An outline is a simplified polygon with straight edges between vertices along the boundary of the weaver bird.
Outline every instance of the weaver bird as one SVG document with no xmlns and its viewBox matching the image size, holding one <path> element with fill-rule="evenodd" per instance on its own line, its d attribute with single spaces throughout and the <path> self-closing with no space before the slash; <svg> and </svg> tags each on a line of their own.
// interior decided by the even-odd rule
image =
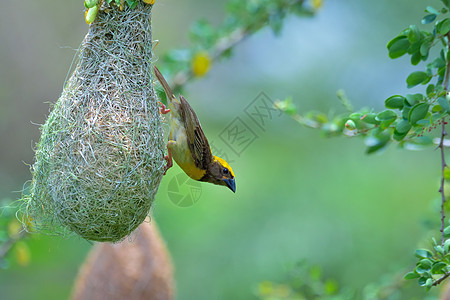
<svg viewBox="0 0 450 300">
<path fill-rule="evenodd" d="M 166 109 L 165 105 L 161 103 L 161 113 L 166 114 L 170 112 L 170 129 L 169 140 L 167 144 L 168 154 L 165 158 L 167 162 L 166 171 L 173 165 L 172 158 L 176 162 L 187 175 L 194 180 L 213 183 L 213 184 L 226 186 L 234 192 L 236 188 L 234 174 L 229 164 L 223 159 L 213 155 L 210 148 L 209 143 L 203 131 L 200 123 L 193 109 L 181 94 L 177 100 L 170 87 L 156 66 L 154 71 L 157 78 L 164 90 L 167 98 L 169 109 Z"/>
</svg>

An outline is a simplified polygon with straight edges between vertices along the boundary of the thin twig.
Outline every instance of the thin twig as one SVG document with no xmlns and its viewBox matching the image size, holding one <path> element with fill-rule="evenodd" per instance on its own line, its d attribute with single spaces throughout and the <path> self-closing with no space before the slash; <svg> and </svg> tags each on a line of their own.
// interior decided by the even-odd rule
<svg viewBox="0 0 450 300">
<path fill-rule="evenodd" d="M 444 246 L 444 239 L 445 217 L 445 203 L 446 201 L 444 188 L 445 178 L 445 169 L 447 165 L 445 160 L 444 141 L 447 134 L 445 127 L 447 123 L 444 116 L 441 123 L 441 136 L 439 145 L 441 156 L 441 185 L 439 191 L 441 194 L 441 226 L 440 230 L 441 234 L 441 245 Z M 444 83 L 444 89 L 447 93 L 449 86 L 450 66 L 450 62 L 448 59 L 446 69 L 443 85 Z M 447 51 L 450 51 L 450 33 L 447 33 Z"/>
<path fill-rule="evenodd" d="M 436 286 L 440 284 L 443 281 L 450 276 L 450 272 L 445 273 L 441 278 L 440 276 L 440 278 L 433 282 L 432 286 Z"/>
<path fill-rule="evenodd" d="M 215 61 L 221 57 L 223 53 L 231 49 L 251 34 L 249 31 L 242 28 L 238 28 L 231 33 L 226 37 L 220 39 L 214 47 L 212 51 L 211 56 L 212 61 Z M 183 70 L 176 73 L 173 77 L 173 90 L 178 91 L 189 81 L 195 77 L 191 70 Z"/>
<path fill-rule="evenodd" d="M 255 22 L 252 26 L 244 26 L 234 29 L 231 33 L 224 37 L 218 40 L 209 53 L 212 61 L 216 61 L 226 52 L 232 49 L 246 38 L 252 35 L 263 28 L 269 26 L 269 21 L 270 15 L 266 15 L 263 19 L 257 20 Z M 189 81 L 193 79 L 195 76 L 190 68 L 189 70 L 182 70 L 174 74 L 172 78 L 172 88 L 175 93 L 180 91 L 183 86 Z M 289 9 L 296 6 L 304 4 L 305 0 L 294 0 L 290 1 L 287 1 L 282 8 L 284 9 L 286 13 L 289 12 Z M 257 26 L 255 27 L 255 23 Z"/>
<path fill-rule="evenodd" d="M 445 150 L 444 143 L 444 139 L 447 134 L 445 128 L 445 123 L 446 125 L 445 118 L 442 121 L 441 137 L 439 146 L 441 155 L 441 184 L 439 190 L 441 194 L 441 226 L 440 230 L 441 234 L 441 244 L 443 247 L 444 243 L 444 237 L 445 217 L 445 213 L 444 208 L 446 199 L 445 198 L 444 186 L 445 180 L 444 174 L 446 166 L 444 148 Z"/>
</svg>

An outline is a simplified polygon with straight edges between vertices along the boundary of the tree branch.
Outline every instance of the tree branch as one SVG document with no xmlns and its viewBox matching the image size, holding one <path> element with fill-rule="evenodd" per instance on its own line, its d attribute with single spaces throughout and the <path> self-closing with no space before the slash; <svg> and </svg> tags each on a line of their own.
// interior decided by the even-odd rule
<svg viewBox="0 0 450 300">
<path fill-rule="evenodd" d="M 226 37 L 220 39 L 214 47 L 212 51 L 211 56 L 212 61 L 216 61 L 225 52 L 233 48 L 237 44 L 243 40 L 250 35 L 249 31 L 242 28 L 238 28 Z M 173 90 L 178 91 L 189 81 L 195 77 L 191 70 L 182 70 L 175 74 L 173 78 Z"/>
<path fill-rule="evenodd" d="M 268 12 L 260 14 L 258 12 L 256 18 L 249 24 L 239 24 L 229 33 L 225 36 L 218 39 L 208 51 L 210 57 L 213 62 L 220 58 L 226 52 L 232 49 L 239 43 L 249 36 L 266 27 L 271 26 L 271 13 Z M 273 10 L 279 10 L 281 15 L 284 17 L 290 13 L 299 15 L 300 13 L 299 6 L 306 9 L 302 13 L 306 15 L 313 15 L 315 11 L 304 8 L 305 0 L 283 0 L 276 4 L 275 5 Z M 186 83 L 196 77 L 195 76 L 190 69 L 186 69 L 176 72 L 173 76 L 171 80 L 172 81 L 171 85 L 174 92 L 179 92 Z M 236 17 L 233 12 L 228 15 L 228 17 Z M 223 25 L 223 29 L 227 29 L 227 25 Z"/>
</svg>

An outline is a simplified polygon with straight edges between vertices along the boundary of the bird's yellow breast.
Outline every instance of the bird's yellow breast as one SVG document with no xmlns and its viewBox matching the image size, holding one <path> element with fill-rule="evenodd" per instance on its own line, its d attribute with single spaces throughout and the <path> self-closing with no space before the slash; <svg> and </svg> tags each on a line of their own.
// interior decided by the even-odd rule
<svg viewBox="0 0 450 300">
<path fill-rule="evenodd" d="M 196 167 L 193 157 L 188 145 L 187 140 L 186 132 L 184 127 L 179 120 L 175 118 L 171 118 L 171 129 L 168 146 L 171 150 L 172 156 L 175 161 L 183 170 L 188 176 L 195 180 L 199 180 L 205 175 L 206 171 Z"/>
<path fill-rule="evenodd" d="M 181 143 L 181 145 L 177 142 L 171 147 L 172 153 L 173 158 L 178 165 L 179 165 L 188 176 L 195 180 L 199 180 L 205 175 L 206 171 L 196 167 L 194 160 L 191 153 L 189 149 L 185 149 Z"/>
<path fill-rule="evenodd" d="M 188 176 L 195 180 L 199 180 L 206 174 L 206 170 L 203 170 L 195 166 L 195 164 L 192 160 L 192 162 L 180 163 L 177 162 L 177 163 L 183 170 Z"/>
</svg>

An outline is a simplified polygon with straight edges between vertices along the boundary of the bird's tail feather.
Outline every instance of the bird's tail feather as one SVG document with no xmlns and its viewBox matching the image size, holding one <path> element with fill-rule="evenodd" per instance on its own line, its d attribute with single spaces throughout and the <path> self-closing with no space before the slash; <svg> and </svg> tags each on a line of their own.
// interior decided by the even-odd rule
<svg viewBox="0 0 450 300">
<path fill-rule="evenodd" d="M 169 85 L 159 70 L 155 65 L 154 68 L 154 72 L 158 80 L 161 84 L 165 92 L 169 102 L 174 100 L 178 102 Z"/>
</svg>

